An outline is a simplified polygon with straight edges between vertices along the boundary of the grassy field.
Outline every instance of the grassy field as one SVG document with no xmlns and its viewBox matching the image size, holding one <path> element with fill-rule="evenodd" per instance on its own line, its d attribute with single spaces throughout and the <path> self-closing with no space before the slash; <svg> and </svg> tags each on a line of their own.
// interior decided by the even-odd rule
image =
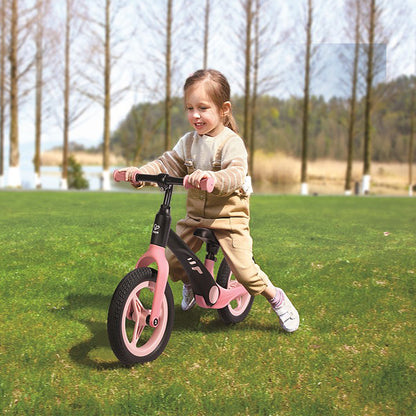
<svg viewBox="0 0 416 416">
<path fill-rule="evenodd" d="M 3 415 L 270 415 L 278 416 L 350 415 L 413 415 L 416 411 L 415 283 L 416 275 L 416 198 L 348 197 L 252 196 L 252 231 L 257 261 L 277 285 L 283 286 L 302 316 L 300 329 L 291 335 L 282 332 L 266 301 L 258 296 L 248 318 L 237 326 L 225 327 L 214 312 L 197 308 L 184 314 L 180 309 L 181 284 L 171 284 L 175 297 L 176 313 L 173 334 L 165 351 L 157 361 L 126 369 L 116 361 L 108 344 L 106 330 L 107 309 L 113 292 L 120 279 L 131 269 L 147 245 L 154 213 L 161 201 L 160 193 L 0 192 L 0 408 Z M 173 217 L 177 219 L 184 213 L 184 193 L 174 196 Z"/>
</svg>

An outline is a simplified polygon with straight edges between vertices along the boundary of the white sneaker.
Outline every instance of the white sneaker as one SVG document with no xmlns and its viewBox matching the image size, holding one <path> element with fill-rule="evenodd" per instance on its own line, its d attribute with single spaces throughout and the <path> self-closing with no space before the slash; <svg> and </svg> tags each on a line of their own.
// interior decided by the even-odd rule
<svg viewBox="0 0 416 416">
<path fill-rule="evenodd" d="M 280 306 L 276 308 L 272 306 L 272 308 L 276 313 L 278 315 L 281 327 L 287 332 L 293 332 L 297 330 L 299 326 L 300 319 L 299 318 L 299 314 L 295 308 L 282 289 L 277 289 L 282 291 L 283 296 L 283 300 Z"/>
<path fill-rule="evenodd" d="M 181 307 L 183 311 L 187 311 L 191 309 L 196 303 L 191 285 L 184 284 L 182 293 L 183 299 L 182 297 Z"/>
</svg>

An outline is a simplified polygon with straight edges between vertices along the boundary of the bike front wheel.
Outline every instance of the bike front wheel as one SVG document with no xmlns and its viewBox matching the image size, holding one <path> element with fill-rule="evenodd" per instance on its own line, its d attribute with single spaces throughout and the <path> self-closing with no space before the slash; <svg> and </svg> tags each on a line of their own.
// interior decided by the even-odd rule
<svg viewBox="0 0 416 416">
<path fill-rule="evenodd" d="M 244 320 L 250 311 L 255 297 L 246 292 L 245 294 L 232 301 L 225 307 L 221 309 L 218 309 L 218 314 L 225 324 L 233 324 L 238 323 Z M 229 266 L 224 257 L 219 267 L 216 282 L 222 287 L 227 289 L 239 284 L 235 279 Z"/>
<path fill-rule="evenodd" d="M 162 303 L 158 327 L 154 328 L 148 324 L 152 306 L 156 284 L 157 271 L 151 268 L 139 268 L 130 272 L 121 280 L 114 293 L 109 307 L 107 323 L 107 330 L 111 348 L 118 359 L 125 365 L 133 365 L 137 363 L 142 363 L 154 360 L 163 352 L 169 340 L 172 331 L 174 319 L 174 302 L 171 287 L 167 283 Z"/>
</svg>

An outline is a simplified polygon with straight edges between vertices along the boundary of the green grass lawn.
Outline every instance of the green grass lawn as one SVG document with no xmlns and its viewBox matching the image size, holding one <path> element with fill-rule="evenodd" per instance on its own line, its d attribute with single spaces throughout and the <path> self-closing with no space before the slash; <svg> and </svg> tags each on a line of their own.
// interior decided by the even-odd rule
<svg viewBox="0 0 416 416">
<path fill-rule="evenodd" d="M 106 331 L 107 310 L 112 294 L 120 279 L 131 269 L 147 246 L 154 214 L 161 201 L 161 193 L 134 193 L 0 192 L 0 408 L 3 415 L 271 415 L 277 416 L 350 415 L 413 415 L 416 411 L 415 283 L 416 275 L 416 198 L 252 196 L 252 232 L 256 260 L 276 284 L 284 289 L 300 312 L 302 324 L 297 332 L 288 335 L 279 329 L 278 321 L 263 297 L 257 297 L 249 317 L 237 326 L 225 327 L 214 312 L 196 308 L 186 313 L 180 310 L 181 284 L 171 284 L 175 298 L 175 325 L 169 344 L 158 360 L 131 368 L 122 367 L 114 357 L 108 343 Z M 173 199 L 173 216 L 176 221 L 184 214 L 184 194 L 178 192 Z"/>
</svg>

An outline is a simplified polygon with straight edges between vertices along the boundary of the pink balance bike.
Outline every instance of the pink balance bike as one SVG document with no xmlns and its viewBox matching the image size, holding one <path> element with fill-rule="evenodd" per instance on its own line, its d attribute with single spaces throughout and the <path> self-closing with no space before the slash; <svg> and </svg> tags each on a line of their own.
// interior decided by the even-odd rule
<svg viewBox="0 0 416 416">
<path fill-rule="evenodd" d="M 155 182 L 164 192 L 164 200 L 155 218 L 149 248 L 139 259 L 134 270 L 128 273 L 120 282 L 113 295 L 108 312 L 107 329 L 111 348 L 118 359 L 127 366 L 154 360 L 164 351 L 170 337 L 174 320 L 174 302 L 172 292 L 168 282 L 169 267 L 165 254 L 165 247 L 169 248 L 179 260 L 187 274 L 195 296 L 196 304 L 203 308 L 216 309 L 222 320 L 227 324 L 241 322 L 249 314 L 254 298 L 235 279 L 224 257 L 219 267 L 216 280 L 214 280 L 214 266 L 220 245 L 212 230 L 198 227 L 193 234 L 206 243 L 207 254 L 203 264 L 197 256 L 171 228 L 170 206 L 174 185 L 182 185 L 191 188 L 186 178 L 177 178 L 164 174 L 154 175 L 136 174 L 136 182 Z M 211 192 L 214 184 L 208 179 L 201 184 L 201 189 Z M 115 181 L 125 181 L 125 172 L 114 171 Z M 157 270 L 147 267 L 156 262 Z"/>
</svg>

